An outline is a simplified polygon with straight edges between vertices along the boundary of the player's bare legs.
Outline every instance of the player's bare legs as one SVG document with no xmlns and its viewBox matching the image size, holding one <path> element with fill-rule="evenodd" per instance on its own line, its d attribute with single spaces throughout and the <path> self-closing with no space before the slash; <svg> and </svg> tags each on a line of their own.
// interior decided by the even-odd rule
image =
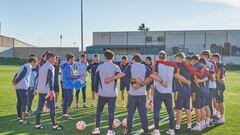
<svg viewBox="0 0 240 135">
<path fill-rule="evenodd" d="M 190 108 L 189 110 L 186 110 L 187 121 L 188 125 L 187 124 L 187 129 L 191 129 L 192 127 L 192 116 Z"/>
<path fill-rule="evenodd" d="M 182 110 L 177 109 L 176 112 L 176 127 L 179 125 L 180 126 L 181 125 L 182 117 Z M 181 128 L 176 128 L 178 129 L 179 129 Z"/>
<path fill-rule="evenodd" d="M 92 92 L 92 106 L 95 107 L 96 105 L 95 100 L 96 102 L 96 94 L 93 90 Z"/>
</svg>

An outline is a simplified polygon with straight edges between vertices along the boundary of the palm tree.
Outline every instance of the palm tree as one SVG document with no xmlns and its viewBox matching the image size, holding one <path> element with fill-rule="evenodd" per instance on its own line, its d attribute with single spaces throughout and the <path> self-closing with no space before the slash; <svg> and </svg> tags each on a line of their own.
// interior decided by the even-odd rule
<svg viewBox="0 0 240 135">
<path fill-rule="evenodd" d="M 144 26 L 146 25 L 143 23 L 138 27 L 139 32 L 140 31 L 146 31 L 144 32 L 149 31 L 149 28 Z"/>
</svg>

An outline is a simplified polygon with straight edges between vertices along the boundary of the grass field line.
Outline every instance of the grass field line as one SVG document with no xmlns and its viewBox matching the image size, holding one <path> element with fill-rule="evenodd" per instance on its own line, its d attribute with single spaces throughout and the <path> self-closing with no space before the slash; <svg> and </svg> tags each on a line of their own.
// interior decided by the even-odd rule
<svg viewBox="0 0 240 135">
<path fill-rule="evenodd" d="M 141 130 L 134 131 L 134 135 L 139 135 L 143 133 L 144 133 L 143 129 L 139 129 Z M 161 123 L 166 121 L 170 118 L 168 117 L 169 116 L 165 117 L 158 122 Z M 154 129 L 154 124 L 151 125 L 147 127 L 149 127 L 149 130 Z M 176 115 L 177 114 L 174 114 L 174 118 Z"/>
</svg>

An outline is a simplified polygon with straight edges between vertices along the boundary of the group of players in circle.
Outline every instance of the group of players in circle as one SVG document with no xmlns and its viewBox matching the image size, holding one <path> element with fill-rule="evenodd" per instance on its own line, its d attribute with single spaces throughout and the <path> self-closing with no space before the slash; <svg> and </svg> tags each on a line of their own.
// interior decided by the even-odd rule
<svg viewBox="0 0 240 135">
<path fill-rule="evenodd" d="M 60 58 L 50 51 L 46 51 L 39 61 L 37 55 L 33 54 L 29 55 L 28 62 L 21 67 L 12 80 L 12 84 L 15 86 L 17 98 L 17 110 L 18 120 L 20 124 L 28 124 L 27 115 L 33 115 L 31 108 L 34 97 L 38 92 L 39 97 L 37 109 L 34 114 L 36 118 L 35 125 L 35 129 L 45 130 L 45 128 L 40 121 L 42 110 L 50 112 L 50 116 L 54 130 L 63 130 L 63 126 L 59 125 L 56 120 L 56 109 L 61 109 L 58 105 L 59 91 L 59 74 L 61 74 L 60 84 L 62 91 L 62 119 L 71 120 L 71 106 L 73 101 L 74 91 L 76 88 L 76 107 L 79 107 L 78 101 L 80 88 L 82 92 L 83 103 L 82 107 L 87 109 L 86 98 L 86 86 L 87 72 L 91 72 L 92 107 L 96 107 L 95 123 L 95 127 L 92 131 L 92 134 L 100 134 L 101 114 L 105 105 L 107 104 L 108 110 L 108 128 L 107 135 L 114 135 L 113 127 L 114 123 L 114 114 L 116 106 L 116 101 L 118 93 L 118 79 L 120 79 L 121 102 L 122 101 L 121 107 L 127 108 L 127 118 L 123 134 L 130 135 L 132 131 L 133 120 L 136 109 L 138 110 L 142 127 L 145 134 L 160 135 L 160 111 L 162 107 L 162 103 L 164 103 L 169 117 L 169 130 L 165 133 L 173 135 L 181 130 L 183 111 L 186 111 L 187 123 L 186 132 L 197 131 L 201 131 L 215 124 L 224 124 L 224 111 L 223 96 L 225 88 L 224 81 L 226 69 L 224 65 L 221 61 L 221 56 L 217 53 L 212 54 L 208 49 L 199 54 L 185 57 L 184 53 L 179 53 L 174 56 L 174 60 L 168 60 L 167 55 L 165 51 L 160 51 L 157 60 L 153 61 L 151 57 L 146 57 L 144 62 L 140 54 L 133 55 L 131 62 L 127 56 L 123 56 L 121 63 L 113 62 L 114 54 L 111 50 L 104 51 L 104 62 L 100 63 L 98 54 L 94 54 L 92 63 L 88 64 L 86 54 L 81 54 L 79 62 L 75 62 L 75 58 L 73 54 L 66 54 L 66 60 L 61 61 Z M 154 129 L 151 133 L 149 129 L 147 111 L 153 109 Z M 192 111 L 195 110 L 196 120 L 196 124 L 192 128 Z M 128 99 L 126 104 L 124 91 L 126 90 Z M 81 124 L 85 123 L 81 120 L 77 125 Z M 95 104 L 97 95 L 97 106 Z"/>
</svg>

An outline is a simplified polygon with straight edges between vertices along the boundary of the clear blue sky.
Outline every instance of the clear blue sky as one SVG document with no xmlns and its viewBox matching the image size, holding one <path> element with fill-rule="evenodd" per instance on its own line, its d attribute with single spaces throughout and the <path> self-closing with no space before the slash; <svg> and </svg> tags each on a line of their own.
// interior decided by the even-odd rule
<svg viewBox="0 0 240 135">
<path fill-rule="evenodd" d="M 212 29 L 240 29 L 240 0 L 84 0 L 84 47 L 88 46 L 92 44 L 92 32 L 99 31 L 135 31 L 141 23 L 145 23 L 150 29 L 155 31 L 160 30 L 183 30 Z M 40 46 L 59 46 L 59 35 L 63 33 L 63 46 L 73 46 L 74 41 L 78 47 L 80 43 L 80 0 L 1 0 L 0 7 L 0 21 L 2 24 L 2 34 L 20 39 L 31 44 L 38 45 L 38 40 Z"/>
</svg>

